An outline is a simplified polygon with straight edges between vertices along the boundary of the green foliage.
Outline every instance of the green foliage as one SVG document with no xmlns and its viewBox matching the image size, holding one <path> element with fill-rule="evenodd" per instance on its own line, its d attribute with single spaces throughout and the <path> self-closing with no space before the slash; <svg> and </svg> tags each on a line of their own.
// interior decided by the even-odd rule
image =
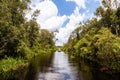
<svg viewBox="0 0 120 80">
<path fill-rule="evenodd" d="M 103 26 L 109 28 L 110 28 L 112 33 L 117 35 L 118 37 L 120 34 L 120 20 L 119 16 L 118 16 L 120 11 L 120 7 L 119 6 L 120 2 L 116 0 L 112 1 L 113 0 L 103 0 L 102 2 L 102 6 L 101 6 L 98 8 L 97 9 L 95 14 L 101 18 L 100 20 L 101 26 Z"/>
<path fill-rule="evenodd" d="M 87 22 L 83 25 L 82 25 L 73 31 L 73 32 L 70 37 L 68 43 L 63 47 L 63 51 L 64 50 L 71 56 L 75 58 L 81 59 L 81 58 L 85 60 L 89 61 L 96 64 L 102 69 L 99 70 L 104 71 L 108 71 L 112 73 L 116 72 L 120 72 L 120 36 L 120 20 L 119 16 L 120 12 L 119 2 L 116 0 L 112 2 L 112 0 L 102 0 L 102 6 L 98 7 L 96 11 L 95 15 L 99 17 L 100 19 L 98 20 L 95 18 L 92 19 Z"/>
<path fill-rule="evenodd" d="M 11 56 L 18 56 L 17 53 L 18 55 L 17 49 L 20 44 L 21 44 L 21 39 L 22 41 L 25 37 L 23 36 L 26 34 L 22 32 L 26 32 L 23 30 L 25 30 L 23 25 L 24 25 L 25 20 L 23 14 L 24 16 L 24 10 L 27 9 L 27 5 L 28 1 L 26 0 L 27 1 L 23 1 L 17 0 L 19 1 L 13 0 L 1 0 L 0 3 L 0 11 L 1 9 L 0 15 L 1 13 L 0 18 L 0 55 L 2 56 L 6 55 Z"/>
<path fill-rule="evenodd" d="M 74 55 L 76 58 L 80 58 L 88 60 L 92 62 L 94 62 L 98 64 L 100 66 L 102 67 L 100 68 L 106 68 L 104 69 L 110 70 L 114 72 L 120 71 L 120 38 L 111 33 L 112 32 L 108 29 L 103 27 L 102 28 L 98 30 L 98 28 L 92 28 L 88 31 L 86 33 L 74 46 L 73 48 L 72 45 L 70 49 L 74 48 L 75 50 Z M 70 52 L 69 54 L 71 54 Z"/>
<path fill-rule="evenodd" d="M 27 5 L 29 2 L 29 0 L 11 0 L 3 0 L 1 1 L 0 2 L 0 10 L 1 8 L 0 17 L 0 57 L 3 57 L 7 55 L 7 56 L 11 56 L 18 57 L 18 56 L 25 57 L 34 53 L 39 53 L 39 50 L 42 49 L 42 50 L 46 48 L 48 49 L 53 47 L 54 45 L 54 41 L 53 43 L 52 37 L 50 32 L 46 30 L 40 30 L 40 28 L 35 19 L 39 12 L 39 10 L 35 11 L 33 15 L 32 14 L 33 19 L 27 22 L 24 17 L 24 11 L 28 9 Z"/>
<path fill-rule="evenodd" d="M 80 50 L 78 51 L 81 51 L 80 56 L 82 56 L 80 57 L 85 56 L 86 59 L 90 59 L 89 60 L 94 62 L 95 60 L 100 65 L 109 69 L 112 70 L 114 69 L 119 71 L 120 69 L 119 67 L 120 65 L 118 62 L 119 62 L 120 56 L 119 58 L 120 54 L 119 49 L 120 49 L 118 45 L 120 44 L 118 42 L 116 46 L 116 42 L 115 44 L 116 40 L 119 40 L 119 38 L 114 35 L 106 28 L 102 28 L 93 36 L 91 36 L 89 35 L 90 38 L 88 39 L 92 38 L 91 41 L 87 42 L 89 41 L 84 39 L 86 39 L 86 37 L 82 38 L 85 40 L 82 40 L 81 38 L 80 43 L 76 43 L 79 44 Z M 75 50 L 77 51 L 79 49 Z M 85 45 L 80 45 L 83 44 Z"/>
<path fill-rule="evenodd" d="M 9 57 L 6 59 L 2 59 L 0 62 L 0 71 L 5 72 L 6 72 L 11 69 L 16 68 L 17 68 L 18 65 L 20 64 L 24 64 L 24 59 L 20 58 L 16 58 L 16 59 Z M 14 67 L 15 65 L 16 67 Z"/>
<path fill-rule="evenodd" d="M 25 16 L 25 11 L 29 9 L 28 4 L 31 1 L 29 0 L 0 0 L 0 80 L 23 80 L 22 77 L 18 77 L 22 75 L 22 73 L 26 72 L 26 70 L 24 70 L 28 67 L 27 65 L 29 60 L 33 57 L 40 54 L 41 55 L 47 53 L 49 54 L 55 50 L 55 45 L 52 39 L 52 34 L 47 30 L 41 30 L 39 25 L 38 25 L 36 21 L 36 17 L 38 16 L 39 10 L 36 10 L 31 17 L 33 18 L 29 21 L 26 21 Z M 22 58 L 19 58 L 20 57 Z"/>
<path fill-rule="evenodd" d="M 36 22 L 35 20 L 29 20 L 31 21 L 27 22 L 25 28 L 26 26 L 26 32 L 29 43 L 28 42 L 29 47 L 31 47 L 38 44 L 38 42 L 37 42 L 40 34 L 39 33 L 39 28 L 40 28 Z"/>
<path fill-rule="evenodd" d="M 12 79 L 19 80 L 23 80 L 25 76 L 26 72 L 26 68 L 28 67 L 28 63 L 25 62 L 24 59 L 20 58 L 14 58 L 16 59 L 12 58 L 9 57 L 0 61 L 0 79 L 2 80 L 6 80 L 10 79 L 8 80 Z M 20 76 L 22 77 L 19 77 Z"/>
<path fill-rule="evenodd" d="M 84 54 L 89 54 L 90 52 L 88 51 L 92 51 L 90 49 L 90 41 L 85 38 L 83 38 L 79 41 L 78 42 L 75 46 L 76 52 L 78 55 L 79 56 L 83 57 L 84 59 L 85 55 Z M 83 54 L 79 54 L 82 52 Z"/>
<path fill-rule="evenodd" d="M 41 44 L 42 48 L 41 46 L 42 50 L 44 45 L 44 49 L 48 49 L 51 48 L 52 49 L 53 47 L 53 50 L 55 46 L 54 45 L 53 38 L 52 40 L 52 35 L 48 30 L 42 29 L 40 32 L 40 38 L 39 43 L 43 43 Z"/>
</svg>

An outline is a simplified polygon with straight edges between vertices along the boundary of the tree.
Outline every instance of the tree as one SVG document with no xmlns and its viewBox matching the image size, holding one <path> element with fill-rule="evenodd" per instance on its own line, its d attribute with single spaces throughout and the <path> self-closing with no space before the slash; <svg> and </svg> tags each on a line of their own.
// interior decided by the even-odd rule
<svg viewBox="0 0 120 80">
<path fill-rule="evenodd" d="M 101 6 L 98 8 L 97 9 L 95 14 L 101 18 L 100 20 L 101 24 L 101 26 L 107 27 L 110 28 L 112 33 L 118 35 L 119 37 L 119 18 L 117 16 L 117 12 L 119 15 L 118 11 L 119 13 L 118 9 L 119 11 L 119 6 L 120 2 L 117 0 L 112 1 L 114 0 L 103 0 L 102 2 L 103 6 Z"/>
<path fill-rule="evenodd" d="M 53 47 L 54 47 L 54 43 L 52 38 L 52 34 L 47 30 L 45 29 L 41 29 L 40 34 L 40 39 L 39 43 L 41 43 L 41 47 L 45 46 L 43 47 L 47 49 Z"/>
<path fill-rule="evenodd" d="M 40 31 L 40 27 L 38 25 L 35 20 L 31 20 L 25 24 L 28 24 L 26 26 L 26 30 L 29 43 L 30 48 L 31 47 L 34 46 L 38 43 L 38 39 L 40 34 L 39 31 Z"/>
<path fill-rule="evenodd" d="M 25 29 L 23 25 L 25 24 L 24 21 L 25 23 L 24 14 L 24 10 L 27 9 L 27 3 L 30 1 L 28 0 L 0 0 L 0 11 L 1 9 L 0 14 L 0 55 L 9 55 L 16 56 L 18 52 L 18 47 L 21 43 L 25 36 L 24 35 L 26 34 L 21 32 L 25 32 Z"/>
</svg>

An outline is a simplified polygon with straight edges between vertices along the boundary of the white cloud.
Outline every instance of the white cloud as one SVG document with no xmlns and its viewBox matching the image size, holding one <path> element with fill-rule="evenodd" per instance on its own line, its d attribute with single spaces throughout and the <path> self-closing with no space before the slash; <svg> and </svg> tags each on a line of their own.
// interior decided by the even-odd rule
<svg viewBox="0 0 120 80">
<path fill-rule="evenodd" d="M 41 1 L 43 0 L 31 0 L 31 5 L 35 4 L 35 5 Z"/>
<path fill-rule="evenodd" d="M 52 16 L 57 16 L 58 12 L 58 10 L 55 4 L 51 1 L 45 1 L 41 2 L 42 3 L 37 4 L 36 9 L 40 9 L 40 15 L 38 17 L 40 21 L 41 22 L 42 22 L 48 19 L 49 18 L 54 17 Z"/>
<path fill-rule="evenodd" d="M 60 32 L 58 33 L 56 33 L 56 37 L 58 40 L 56 41 L 56 45 L 62 45 L 62 44 L 67 42 L 69 37 L 71 33 L 77 26 L 77 25 L 85 19 L 91 17 L 91 14 L 89 14 L 89 10 L 86 11 L 86 13 L 81 14 L 79 11 L 81 8 L 86 9 L 85 2 L 85 0 L 65 0 L 67 1 L 71 1 L 76 3 L 77 5 L 73 13 L 72 12 L 70 16 L 65 15 L 63 16 L 57 16 L 59 15 L 58 13 L 58 9 L 56 5 L 51 1 L 53 0 L 32 0 L 32 4 L 31 2 L 30 6 L 32 9 L 32 11 L 28 14 L 27 15 L 27 16 L 30 20 L 30 15 L 37 9 L 41 10 L 40 11 L 40 14 L 37 19 L 37 21 L 41 26 L 41 28 L 46 29 L 48 29 L 50 31 L 55 31 L 56 29 Z M 66 20 L 68 20 L 69 18 L 69 22 L 63 27 L 62 26 Z"/>
<path fill-rule="evenodd" d="M 40 11 L 40 13 L 38 17 L 37 16 L 37 21 L 40 25 L 42 29 L 48 29 L 49 31 L 53 31 L 60 28 L 63 24 L 64 22 L 67 18 L 67 16 L 63 15 L 65 16 L 58 16 L 58 10 L 56 5 L 50 0 L 40 0 L 42 1 L 38 0 L 32 0 L 32 4 L 31 2 L 30 7 L 32 8 L 31 12 L 28 12 L 30 13 L 26 15 L 28 19 L 32 18 L 30 17 L 33 12 L 37 9 L 41 10 Z"/>
<path fill-rule="evenodd" d="M 47 20 L 43 22 L 39 22 L 39 25 L 40 24 L 42 28 L 47 29 L 50 31 L 56 31 L 54 30 L 59 29 L 67 18 L 67 16 L 61 16 L 63 17 L 55 16 L 50 17 L 52 18 L 45 19 Z M 39 19 L 37 20 L 39 21 Z"/>
<path fill-rule="evenodd" d="M 84 8 L 85 9 L 86 8 L 85 4 L 85 0 L 65 0 L 68 1 L 74 2 L 78 5 L 76 6 L 79 6 L 79 8 Z"/>
<path fill-rule="evenodd" d="M 66 43 L 68 41 L 69 36 L 70 36 L 71 33 L 77 26 L 80 22 L 83 21 L 84 18 L 85 18 L 85 14 L 81 14 L 79 13 L 79 10 L 77 6 L 76 9 L 74 10 L 74 13 L 73 13 L 68 17 L 71 20 L 67 23 L 67 25 L 64 27 L 59 29 L 59 33 L 57 33 L 56 37 L 58 40 L 57 42 L 56 45 L 64 45 L 62 43 Z M 60 44 L 61 43 L 61 44 Z"/>
</svg>

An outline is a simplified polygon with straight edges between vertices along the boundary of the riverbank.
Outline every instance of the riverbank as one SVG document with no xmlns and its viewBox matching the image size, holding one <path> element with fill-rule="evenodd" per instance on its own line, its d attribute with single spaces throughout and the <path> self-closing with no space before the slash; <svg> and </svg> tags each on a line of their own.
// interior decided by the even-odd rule
<svg viewBox="0 0 120 80">
<path fill-rule="evenodd" d="M 0 80 L 24 80 L 24 76 L 26 75 L 30 60 L 34 57 L 38 55 L 48 54 L 54 51 L 55 47 L 55 44 L 53 40 L 53 33 L 46 29 L 41 29 L 39 24 L 37 23 L 36 19 L 39 13 L 39 10 L 35 10 L 31 15 L 31 19 L 27 20 L 26 16 L 25 18 L 26 12 L 26 11 L 30 12 L 30 6 L 27 5 L 32 1 L 28 0 L 16 0 L 18 1 L 12 0 L 3 0 L 1 1 L 0 2 L 1 6 L 0 19 L 1 17 L 0 22 Z"/>
<path fill-rule="evenodd" d="M 84 34 L 84 36 L 80 37 L 82 38 L 75 43 L 77 44 L 73 44 L 73 42 L 69 43 L 69 45 L 74 45 L 69 47 L 65 46 L 67 47 L 64 47 L 64 51 L 65 51 L 71 56 L 75 58 L 78 58 L 80 60 L 82 59 L 88 62 L 89 63 L 96 64 L 98 67 L 100 71 L 110 74 L 113 74 L 120 73 L 120 37 L 117 36 L 111 33 L 111 31 L 107 28 L 101 27 L 100 29 L 96 28 L 94 28 L 90 30 L 89 29 L 88 33 Z M 94 29 L 94 32 L 93 30 Z"/>
<path fill-rule="evenodd" d="M 45 66 L 49 66 L 49 64 L 51 64 L 52 61 L 52 59 L 54 55 L 54 52 L 52 52 L 48 54 L 48 53 L 46 53 L 42 55 L 40 55 L 34 57 L 29 61 L 29 65 L 27 70 L 27 73 L 24 80 L 34 80 L 35 76 L 37 75 L 37 73 L 39 70 L 43 70 L 47 68 Z M 42 65 L 41 67 L 40 65 Z M 44 66 L 43 68 L 42 66 Z M 38 70 L 39 69 L 39 70 Z"/>
<path fill-rule="evenodd" d="M 28 61 L 26 61 L 22 58 L 15 58 L 10 57 L 0 60 L 0 80 L 22 80 L 24 77 L 26 73 L 26 70 L 28 66 Z M 23 76 L 20 76 L 21 75 Z"/>
<path fill-rule="evenodd" d="M 0 80 L 24 80 L 25 77 L 28 71 L 28 69 L 31 59 L 36 56 L 43 55 L 47 55 L 54 52 L 56 50 L 52 50 L 42 51 L 42 49 L 39 53 L 35 53 L 35 51 L 33 54 L 33 52 L 28 55 L 27 54 L 25 58 L 19 57 L 13 58 L 15 57 L 7 57 L 0 60 Z"/>
<path fill-rule="evenodd" d="M 80 71 L 82 77 L 83 75 L 84 79 L 82 80 L 97 80 L 95 79 L 100 80 L 119 80 L 120 78 L 119 74 L 120 74 L 120 73 L 113 73 L 111 74 L 112 73 L 108 71 L 106 72 L 100 70 L 100 66 L 97 65 L 97 64 L 83 59 L 70 57 L 70 54 L 69 56 L 71 61 L 75 63 L 73 64 L 77 67 L 78 71 Z"/>
</svg>

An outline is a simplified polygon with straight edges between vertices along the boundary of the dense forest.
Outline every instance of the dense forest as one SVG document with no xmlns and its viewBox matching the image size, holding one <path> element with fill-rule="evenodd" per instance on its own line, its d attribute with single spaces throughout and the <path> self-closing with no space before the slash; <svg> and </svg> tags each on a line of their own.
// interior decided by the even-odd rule
<svg viewBox="0 0 120 80">
<path fill-rule="evenodd" d="M 100 71 L 105 72 L 111 74 L 115 73 L 119 73 L 120 71 L 120 2 L 116 0 L 102 0 L 102 5 L 96 9 L 95 16 L 97 17 L 95 17 L 83 24 L 79 24 L 79 27 L 78 27 L 72 32 L 68 41 L 69 42 L 65 44 L 63 48 L 63 50 L 71 56 L 71 58 L 77 58 L 78 60 L 79 61 L 84 60 L 90 64 L 95 64 L 97 68 L 98 67 Z"/>
<path fill-rule="evenodd" d="M 26 72 L 26 68 L 28 67 L 29 61 L 33 56 L 39 55 L 48 54 L 54 51 L 55 47 L 55 45 L 53 39 L 53 34 L 48 31 L 49 30 L 44 29 L 40 29 L 40 27 L 37 23 L 36 21 L 36 17 L 39 13 L 41 11 L 37 10 L 31 15 L 32 19 L 28 21 L 25 17 L 25 13 L 30 10 L 30 7 L 28 5 L 30 2 L 30 0 L 0 0 L 0 80 L 23 80 L 24 76 L 18 77 L 22 74 L 25 74 Z"/>
<path fill-rule="evenodd" d="M 30 4 L 30 0 L 0 0 L 0 80 L 24 80 L 29 64 L 30 60 L 34 57 L 40 55 L 47 55 L 48 58 L 56 49 L 55 44 L 53 40 L 54 34 L 53 36 L 53 32 L 49 32 L 49 31 L 45 29 L 41 29 L 39 24 L 36 22 L 36 18 L 40 12 L 41 11 L 37 10 L 31 15 L 31 19 L 27 20 L 25 16 L 27 11 L 28 13 L 31 9 L 28 5 Z M 101 72 L 104 72 L 109 74 L 120 73 L 120 1 L 118 0 L 102 0 L 102 5 L 97 8 L 95 13 L 95 17 L 89 20 L 84 23 L 80 24 L 79 25 L 71 34 L 68 41 L 62 48 L 62 50 L 66 52 L 73 59 L 77 59 L 80 63 L 81 59 L 90 64 L 95 64 L 96 66 L 94 67 L 98 67 Z"/>
</svg>

